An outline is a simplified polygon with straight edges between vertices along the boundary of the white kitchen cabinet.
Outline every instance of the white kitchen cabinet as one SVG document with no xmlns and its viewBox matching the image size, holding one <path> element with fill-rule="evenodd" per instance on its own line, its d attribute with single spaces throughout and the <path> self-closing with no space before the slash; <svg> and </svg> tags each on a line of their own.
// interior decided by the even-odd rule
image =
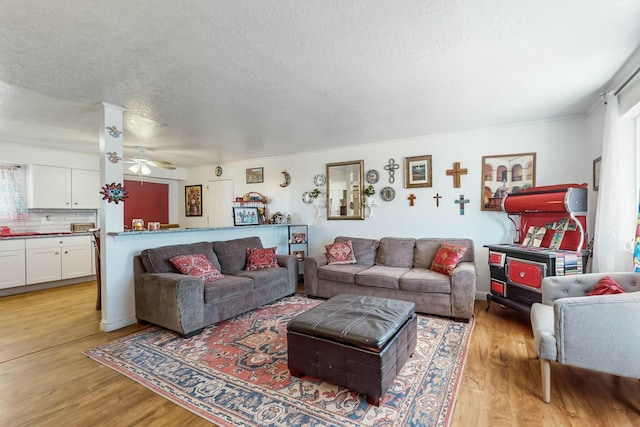
<svg viewBox="0 0 640 427">
<path fill-rule="evenodd" d="M 22 286 L 26 285 L 25 246 L 25 239 L 12 240 L 0 241 L 0 288 L 6 288 Z"/>
<path fill-rule="evenodd" d="M 31 165 L 29 169 L 29 193 L 28 202 L 29 208 L 40 208 L 49 209 L 53 208 L 72 209 L 98 209 L 100 205 L 100 187 L 98 171 L 38 165 Z"/>
<path fill-rule="evenodd" d="M 92 275 L 92 245 L 90 236 L 71 236 L 65 237 L 26 239 L 26 258 L 27 284 L 32 284 L 86 276 Z"/>
</svg>

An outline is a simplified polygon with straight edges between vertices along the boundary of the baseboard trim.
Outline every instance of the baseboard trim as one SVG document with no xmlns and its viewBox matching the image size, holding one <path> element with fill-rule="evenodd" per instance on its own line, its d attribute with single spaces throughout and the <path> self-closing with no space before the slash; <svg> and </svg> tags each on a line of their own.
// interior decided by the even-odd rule
<svg viewBox="0 0 640 427">
<path fill-rule="evenodd" d="M 476 291 L 475 296 L 475 300 L 481 300 L 486 301 L 487 299 L 487 295 L 490 293 L 483 291 Z"/>
<path fill-rule="evenodd" d="M 131 316 L 126 318 L 115 321 L 107 322 L 103 319 L 101 320 L 100 325 L 100 330 L 104 332 L 109 332 L 129 326 L 138 323 L 136 316 Z"/>
</svg>

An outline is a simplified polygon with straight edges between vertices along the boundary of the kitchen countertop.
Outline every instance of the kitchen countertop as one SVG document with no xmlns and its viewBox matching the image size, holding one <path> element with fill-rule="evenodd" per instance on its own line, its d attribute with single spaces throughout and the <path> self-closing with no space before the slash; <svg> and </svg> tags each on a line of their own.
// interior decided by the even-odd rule
<svg viewBox="0 0 640 427">
<path fill-rule="evenodd" d="M 17 232 L 10 235 L 4 236 L 0 236 L 0 241 L 6 240 L 27 239 L 41 238 L 60 237 L 85 236 L 88 235 L 91 237 L 92 233 L 88 232 L 70 233 L 72 232 L 45 232 L 41 233 L 35 232 Z"/>
</svg>

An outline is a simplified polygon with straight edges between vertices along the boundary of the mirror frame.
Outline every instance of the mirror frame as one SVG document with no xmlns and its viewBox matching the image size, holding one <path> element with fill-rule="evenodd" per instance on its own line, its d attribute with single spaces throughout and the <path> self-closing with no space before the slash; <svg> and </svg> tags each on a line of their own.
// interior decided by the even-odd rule
<svg viewBox="0 0 640 427">
<path fill-rule="evenodd" d="M 327 220 L 364 220 L 364 198 L 363 194 L 364 176 L 364 160 L 358 160 L 354 161 L 350 161 L 333 163 L 326 163 L 327 191 L 326 197 L 327 197 L 326 205 Z M 358 193 L 358 198 L 357 203 L 353 201 L 355 210 L 357 208 L 358 215 L 331 215 L 331 168 L 339 167 L 342 166 L 359 166 L 359 184 L 357 189 Z"/>
<path fill-rule="evenodd" d="M 482 156 L 481 207 L 481 211 L 502 211 L 502 201 L 508 192 L 518 192 L 525 188 L 535 187 L 536 163 L 536 153 L 520 153 L 516 154 Z M 513 173 L 513 169 L 517 164 L 519 167 L 518 171 L 522 173 L 514 179 Z M 498 180 L 498 168 L 503 172 L 503 180 Z"/>
</svg>

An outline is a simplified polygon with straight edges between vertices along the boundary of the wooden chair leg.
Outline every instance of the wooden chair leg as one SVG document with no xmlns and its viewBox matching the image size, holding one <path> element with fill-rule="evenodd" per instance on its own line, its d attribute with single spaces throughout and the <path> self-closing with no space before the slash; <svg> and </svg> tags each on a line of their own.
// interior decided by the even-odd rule
<svg viewBox="0 0 640 427">
<path fill-rule="evenodd" d="M 551 395 L 550 388 L 551 388 L 550 381 L 550 361 L 545 359 L 541 359 L 541 377 L 542 389 L 543 401 L 550 404 L 550 393 Z"/>
</svg>

